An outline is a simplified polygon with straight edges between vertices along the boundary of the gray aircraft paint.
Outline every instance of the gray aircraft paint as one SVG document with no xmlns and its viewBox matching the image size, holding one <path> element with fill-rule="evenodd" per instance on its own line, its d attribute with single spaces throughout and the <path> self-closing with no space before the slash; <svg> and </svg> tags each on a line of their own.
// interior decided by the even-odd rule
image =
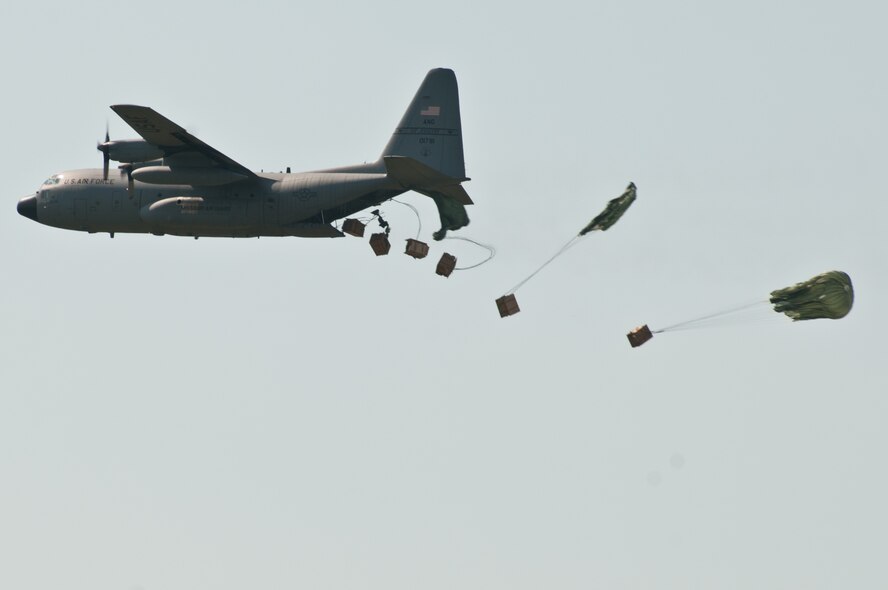
<svg viewBox="0 0 888 590">
<path fill-rule="evenodd" d="M 111 107 L 142 136 L 143 140 L 120 140 L 103 144 L 112 160 L 130 162 L 104 176 L 103 169 L 69 170 L 54 175 L 34 194 L 19 200 L 18 212 L 44 225 L 94 233 L 144 233 L 215 237 L 297 236 L 302 237 L 342 237 L 342 233 L 330 223 L 368 207 L 375 206 L 408 190 L 455 201 L 458 207 L 472 203 L 459 183 L 466 182 L 456 77 L 450 69 L 430 70 L 376 163 L 293 174 L 254 173 L 191 135 L 182 128 L 147 107 L 116 105 Z"/>
</svg>

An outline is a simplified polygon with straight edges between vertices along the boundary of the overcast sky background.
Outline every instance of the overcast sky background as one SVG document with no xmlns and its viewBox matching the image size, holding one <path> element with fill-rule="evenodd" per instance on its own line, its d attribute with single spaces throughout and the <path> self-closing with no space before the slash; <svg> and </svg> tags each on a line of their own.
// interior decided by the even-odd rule
<svg viewBox="0 0 888 590">
<path fill-rule="evenodd" d="M 888 403 L 885 161 L 888 93 L 884 2 L 547 2 L 534 7 L 490 2 L 156 2 L 129 5 L 90 0 L 2 4 L 4 209 L 0 212 L 0 315 L 0 587 L 21 589 L 218 590 L 257 588 L 870 588 L 886 586 Z M 16 214 L 15 204 L 54 172 L 102 165 L 95 147 L 108 121 L 112 139 L 136 136 L 107 106 L 118 103 L 147 104 L 249 168 L 308 170 L 376 160 L 426 72 L 433 67 L 452 67 L 459 81 L 472 224 L 458 234 L 497 246 L 493 262 L 443 279 L 433 269 L 444 250 L 468 265 L 486 254 L 464 242 L 431 243 L 438 220 L 432 200 L 411 192 L 405 199 L 419 208 L 431 254 L 419 262 L 400 253 L 417 228 L 414 213 L 397 203 L 383 207 L 393 225 L 393 254 L 376 259 L 365 240 L 229 239 L 91 235 L 41 226 Z M 850 273 L 858 297 L 844 320 L 754 322 L 659 335 L 640 349 L 630 349 L 624 333 L 643 322 L 656 327 L 766 297 L 769 291 L 835 268 Z M 638 201 L 611 231 L 592 234 L 517 292 L 521 314 L 500 320 L 493 301 L 556 251 L 631 180 L 638 185 Z"/>
</svg>

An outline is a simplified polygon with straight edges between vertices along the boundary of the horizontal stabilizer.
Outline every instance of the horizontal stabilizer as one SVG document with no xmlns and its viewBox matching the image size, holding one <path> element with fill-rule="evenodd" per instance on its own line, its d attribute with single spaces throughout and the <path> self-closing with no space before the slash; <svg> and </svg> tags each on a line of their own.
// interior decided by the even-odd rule
<svg viewBox="0 0 888 590">
<path fill-rule="evenodd" d="M 384 156 L 384 160 L 387 174 L 401 184 L 404 188 L 425 194 L 432 192 L 441 194 L 451 198 L 464 205 L 474 204 L 471 198 L 459 183 L 469 180 L 468 178 L 454 178 L 446 175 L 412 158 L 403 156 Z"/>
<path fill-rule="evenodd" d="M 465 206 L 474 203 L 459 183 L 469 178 L 453 178 L 435 170 L 410 157 L 398 156 L 384 156 L 384 162 L 388 176 L 399 183 L 406 189 L 414 191 L 432 198 L 437 206 L 442 225 L 441 229 L 433 234 L 434 239 L 442 240 L 448 230 L 457 230 L 468 225 L 469 221 Z"/>
</svg>

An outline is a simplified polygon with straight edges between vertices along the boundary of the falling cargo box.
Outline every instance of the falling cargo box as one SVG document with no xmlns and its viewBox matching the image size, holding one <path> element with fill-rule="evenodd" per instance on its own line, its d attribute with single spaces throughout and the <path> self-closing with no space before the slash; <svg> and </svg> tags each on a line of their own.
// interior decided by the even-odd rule
<svg viewBox="0 0 888 590">
<path fill-rule="evenodd" d="M 391 247 L 390 243 L 386 234 L 384 233 L 376 233 L 371 235 L 369 242 L 372 249 L 377 256 L 387 255 Z"/>
<path fill-rule="evenodd" d="M 429 247 L 426 243 L 413 239 L 407 239 L 405 254 L 413 257 L 419 259 L 426 257 L 429 251 Z"/>
<path fill-rule="evenodd" d="M 448 278 L 455 269 L 457 260 L 456 257 L 448 253 L 444 253 L 438 263 L 436 270 L 437 274 Z"/>
<path fill-rule="evenodd" d="M 627 334 L 627 337 L 630 343 L 633 348 L 640 346 L 652 338 L 653 334 L 647 325 L 643 325 L 634 329 Z"/>
<path fill-rule="evenodd" d="M 360 221 L 356 219 L 346 219 L 342 226 L 342 231 L 353 236 L 358 237 L 363 237 L 364 235 L 365 224 Z"/>
<path fill-rule="evenodd" d="M 496 300 L 496 303 L 501 317 L 506 317 L 518 313 L 520 309 L 514 294 L 507 294 Z"/>
</svg>

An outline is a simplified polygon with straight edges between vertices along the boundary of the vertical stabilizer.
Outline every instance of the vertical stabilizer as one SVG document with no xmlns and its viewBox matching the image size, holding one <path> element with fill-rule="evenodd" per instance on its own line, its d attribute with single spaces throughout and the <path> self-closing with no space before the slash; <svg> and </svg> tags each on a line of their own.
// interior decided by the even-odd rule
<svg viewBox="0 0 888 590">
<path fill-rule="evenodd" d="M 445 175 L 460 180 L 465 179 L 465 170 L 457 82 L 453 70 L 440 68 L 429 71 L 384 150 L 382 156 L 404 156 L 412 158 Z"/>
</svg>

